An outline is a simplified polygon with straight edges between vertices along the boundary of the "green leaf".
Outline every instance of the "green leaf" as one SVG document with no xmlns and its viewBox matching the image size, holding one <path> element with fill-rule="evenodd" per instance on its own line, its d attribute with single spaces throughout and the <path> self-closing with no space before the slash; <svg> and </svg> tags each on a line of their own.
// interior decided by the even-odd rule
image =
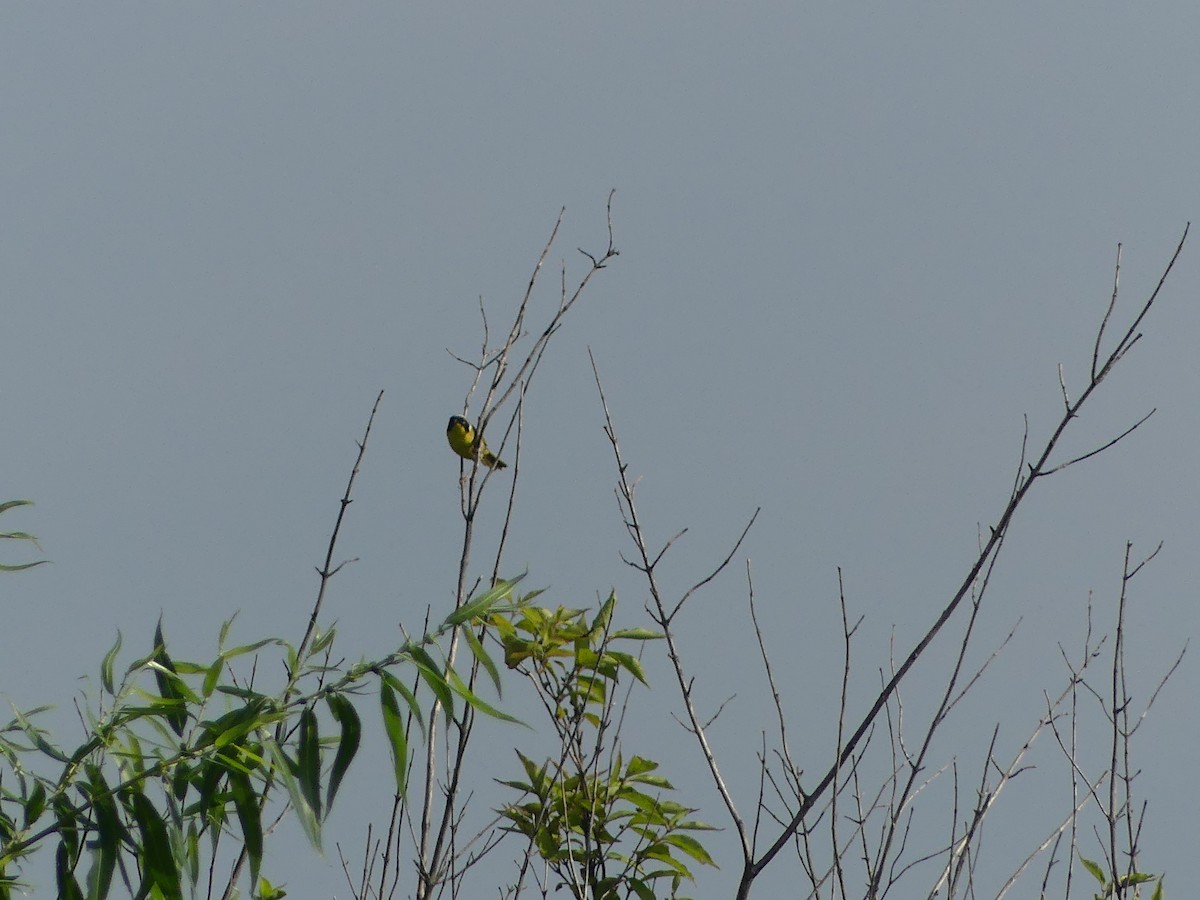
<svg viewBox="0 0 1200 900">
<path fill-rule="evenodd" d="M 421 677 L 434 694 L 444 711 L 448 723 L 453 719 L 454 708 L 452 691 L 441 673 L 441 668 L 422 647 L 413 647 L 410 651 L 411 655 Z"/>
<path fill-rule="evenodd" d="M 281 644 L 280 640 L 276 638 L 268 638 L 253 642 L 250 644 L 242 645 L 222 651 L 220 655 L 221 659 L 226 661 L 240 656 L 255 652 L 265 646 L 272 644 Z"/>
<path fill-rule="evenodd" d="M 385 731 L 388 737 L 391 749 L 397 793 L 402 797 L 406 797 L 407 765 L 407 736 L 395 695 L 387 678 L 380 681 L 380 695 L 382 714 Z"/>
<path fill-rule="evenodd" d="M 21 729 L 39 751 L 58 762 L 65 763 L 71 763 L 72 759 L 60 749 L 50 744 L 43 735 L 41 729 L 35 726 L 22 711 L 14 709 L 14 718 Z"/>
<path fill-rule="evenodd" d="M 1155 876 L 1151 874 L 1139 873 L 1134 872 L 1121 876 L 1120 880 L 1121 886 L 1135 885 L 1148 882 L 1154 880 Z"/>
<path fill-rule="evenodd" d="M 212 694 L 215 689 L 224 666 L 224 660 L 219 657 L 207 668 L 202 684 L 201 693 L 203 698 L 207 700 Z"/>
<path fill-rule="evenodd" d="M 589 631 L 589 638 L 597 644 L 601 641 L 610 624 L 616 604 L 615 592 L 610 592 L 609 596 L 602 605 L 592 622 Z"/>
<path fill-rule="evenodd" d="M 258 798 L 247 775 L 239 772 L 230 772 L 228 778 L 231 795 L 242 832 L 244 846 L 250 863 L 251 882 L 257 881 L 263 853 L 263 835 Z"/>
<path fill-rule="evenodd" d="M 610 650 L 605 655 L 611 658 L 617 660 L 619 664 L 643 684 L 648 685 L 648 683 L 641 661 L 634 656 L 626 653 Z"/>
<path fill-rule="evenodd" d="M 31 826 L 40 818 L 46 807 L 46 792 L 43 783 L 39 780 L 35 780 L 34 785 L 24 803 L 24 826 L 27 830 Z"/>
<path fill-rule="evenodd" d="M 227 639 L 230 629 L 237 616 L 236 611 L 233 616 L 223 622 L 219 630 L 218 643 L 219 648 L 224 647 L 225 642 Z"/>
<path fill-rule="evenodd" d="M 88 879 L 89 887 L 89 898 L 105 898 L 109 892 L 119 853 L 121 843 L 126 834 L 115 800 L 99 766 L 90 764 L 87 768 L 89 792 L 96 829 L 96 860 Z"/>
<path fill-rule="evenodd" d="M 266 740 L 265 744 L 275 763 L 278 774 L 283 780 L 299 822 L 306 835 L 317 850 L 321 851 L 321 833 L 319 820 L 300 787 L 293 773 L 297 766 L 274 740 Z"/>
<path fill-rule="evenodd" d="M 0 564 L 0 571 L 11 572 L 21 571 L 39 566 L 48 563 L 50 560 L 40 560 L 38 561 L 22 564 Z"/>
<path fill-rule="evenodd" d="M 317 717 L 311 708 L 305 708 L 300 716 L 298 743 L 298 770 L 297 775 L 300 787 L 319 821 L 322 816 L 321 806 L 320 773 L 321 765 L 319 727 Z"/>
<path fill-rule="evenodd" d="M 687 835 L 677 833 L 666 836 L 665 841 L 677 847 L 692 858 L 703 864 L 717 867 L 714 860 L 697 840 Z"/>
<path fill-rule="evenodd" d="M 223 760 L 222 755 L 202 762 L 198 788 L 198 799 L 196 805 L 197 812 L 208 818 L 212 818 L 215 811 L 222 807 L 223 800 L 217 797 L 217 792 L 222 778 L 226 776 L 229 770 L 222 764 Z"/>
<path fill-rule="evenodd" d="M 197 820 L 193 818 L 188 824 L 185 855 L 188 867 L 188 875 L 190 882 L 194 885 L 199 883 L 199 876 L 201 856 L 199 845 L 199 831 L 197 825 Z"/>
<path fill-rule="evenodd" d="M 500 581 L 492 588 L 473 600 L 469 601 L 451 613 L 444 621 L 443 627 L 453 627 L 490 612 L 492 607 L 502 599 L 509 595 L 513 587 L 523 579 L 526 572 L 513 579 Z"/>
<path fill-rule="evenodd" d="M 331 628 L 328 632 L 322 632 L 317 628 L 313 642 L 310 647 L 309 654 L 314 656 L 325 650 L 333 641 L 336 635 L 336 628 Z"/>
<path fill-rule="evenodd" d="M 331 769 L 325 809 L 331 809 L 342 779 L 356 754 L 361 740 L 361 722 L 356 710 L 350 700 L 341 694 L 331 694 L 326 696 L 326 701 L 334 718 L 341 726 L 341 733 L 333 765 Z"/>
<path fill-rule="evenodd" d="M 659 764 L 652 760 L 635 755 L 631 757 L 625 772 L 626 777 L 633 777 L 659 769 Z"/>
<path fill-rule="evenodd" d="M 217 687 L 217 692 L 249 700 L 254 700 L 265 701 L 269 699 L 266 695 L 248 688 L 241 688 L 233 686 L 222 685 Z"/>
<path fill-rule="evenodd" d="M 101 683 L 104 690 L 111 696 L 115 696 L 115 686 L 113 674 L 113 666 L 117 655 L 122 645 L 122 636 L 120 630 L 118 630 L 117 638 L 112 648 L 107 652 L 102 661 L 101 670 Z"/>
<path fill-rule="evenodd" d="M 165 824 L 150 800 L 143 794 L 139 792 L 131 795 L 132 811 L 142 836 L 142 844 L 139 856 L 145 878 L 169 900 L 183 900 L 179 874 Z"/>
<path fill-rule="evenodd" d="M 1087 859 L 1080 855 L 1079 858 L 1082 864 L 1093 876 L 1101 885 L 1105 885 L 1108 881 L 1102 868 L 1095 862 Z"/>
<path fill-rule="evenodd" d="M 52 802 L 57 822 L 60 840 L 66 848 L 69 857 L 75 857 L 78 852 L 78 843 L 79 839 L 76 812 L 64 796 L 59 794 Z"/>
<path fill-rule="evenodd" d="M 636 628 L 625 629 L 614 631 L 609 636 L 609 640 L 623 639 L 636 640 L 654 640 L 661 639 L 665 636 L 660 632 L 655 631 L 642 627 L 634 627 Z"/>
<path fill-rule="evenodd" d="M 148 665 L 153 669 L 160 696 L 169 703 L 165 715 L 170 726 L 177 736 L 182 736 L 187 720 L 187 713 L 179 687 L 181 683 L 175 673 L 175 667 L 165 647 L 165 642 L 162 631 L 162 621 L 160 615 L 155 632 L 155 651 Z"/>
<path fill-rule="evenodd" d="M 493 718 L 517 724 L 525 725 L 520 720 L 493 707 L 475 694 L 470 689 L 461 679 L 453 669 L 449 669 L 447 673 L 451 688 L 465 700 L 473 708 Z"/>
<path fill-rule="evenodd" d="M 465 628 L 462 633 L 474 657 L 488 674 L 498 695 L 502 696 L 502 686 L 497 666 L 485 649 L 472 628 Z"/>
<path fill-rule="evenodd" d="M 417 722 L 422 734 L 425 734 L 422 711 L 415 695 L 404 683 L 394 676 L 386 672 L 380 672 L 380 677 L 389 684 L 391 688 L 403 697 L 411 713 Z"/>
<path fill-rule="evenodd" d="M 84 894 L 75 878 L 71 867 L 70 852 L 65 843 L 60 843 L 56 853 L 56 880 L 58 888 L 58 897 L 62 900 L 84 900 Z"/>
</svg>

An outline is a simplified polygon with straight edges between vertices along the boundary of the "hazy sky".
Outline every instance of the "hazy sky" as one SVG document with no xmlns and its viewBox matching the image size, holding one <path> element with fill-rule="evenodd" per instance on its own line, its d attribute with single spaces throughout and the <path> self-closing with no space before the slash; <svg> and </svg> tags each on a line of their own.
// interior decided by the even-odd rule
<svg viewBox="0 0 1200 900">
<path fill-rule="evenodd" d="M 1060 4 L 836 6 L 612 3 L 604 4 L 19 4 L 0 9 L 0 281 L 3 291 L 4 498 L 37 501 L 0 524 L 37 533 L 53 565 L 3 579 L 2 692 L 19 707 L 69 702 L 121 629 L 129 660 L 149 649 L 159 613 L 176 657 L 211 658 L 219 624 L 239 609 L 238 635 L 301 638 L 319 564 L 362 428 L 378 390 L 386 391 L 340 551 L 360 561 L 340 575 L 327 609 L 347 657 L 378 654 L 452 600 L 459 546 L 458 467 L 442 436 L 447 415 L 459 411 L 471 373 L 445 352 L 478 353 L 481 296 L 492 323 L 507 323 L 562 205 L 567 216 L 546 268 L 536 323 L 553 309 L 560 264 L 581 275 L 579 248 L 602 252 L 609 189 L 619 258 L 598 277 L 553 343 L 527 403 L 518 519 L 507 558 L 550 603 L 585 606 L 615 587 L 627 622 L 643 622 L 644 587 L 617 555 L 629 550 L 611 493 L 615 475 L 586 351 L 593 348 L 653 538 L 690 528 L 664 568 L 670 588 L 684 589 L 720 560 L 757 506 L 764 508 L 732 571 L 697 599 L 683 633 L 707 711 L 736 694 L 713 735 L 749 805 L 758 730 L 774 727 L 746 620 L 744 557 L 749 556 L 794 721 L 818 771 L 831 741 L 829 708 L 841 667 L 836 567 L 843 567 L 850 609 L 863 615 L 855 698 L 868 701 L 894 625 L 903 651 L 947 599 L 1008 494 L 1027 414 L 1032 441 L 1043 440 L 1061 408 L 1057 365 L 1074 395 L 1082 389 L 1119 242 L 1124 242 L 1120 321 L 1151 291 L 1200 198 L 1196 5 Z M 1109 628 L 1127 539 L 1141 555 L 1166 542 L 1131 594 L 1130 670 L 1137 705 L 1197 626 L 1197 270 L 1194 237 L 1135 349 L 1068 438 L 1063 457 L 1093 449 L 1157 407 L 1146 426 L 1103 456 L 1045 482 L 1016 521 L 984 614 L 982 654 L 1023 621 L 940 756 L 975 765 L 997 721 L 1012 753 L 1066 678 L 1057 645 L 1081 646 L 1090 591 L 1101 631 Z M 1197 665 L 1188 657 L 1141 732 L 1139 796 L 1149 801 L 1143 867 L 1184 879 L 1194 860 Z M 331 843 L 359 851 L 365 821 L 387 815 L 371 785 L 388 774 L 365 763 L 336 811 L 327 859 L 269 854 L 265 874 L 324 896 L 348 896 Z M 1068 776 L 1048 740 L 1034 772 L 1013 784 L 1012 845 L 989 848 L 996 869 L 1012 869 L 1065 809 L 1037 801 Z M 644 740 L 710 822 L 727 825 L 684 735 L 660 718 Z M 725 896 L 738 867 L 728 833 L 711 839 L 723 871 L 705 872 L 697 896 Z M 672 708 L 668 669 L 654 657 L 652 708 Z M 947 644 L 908 689 L 916 696 L 950 654 Z"/>
</svg>

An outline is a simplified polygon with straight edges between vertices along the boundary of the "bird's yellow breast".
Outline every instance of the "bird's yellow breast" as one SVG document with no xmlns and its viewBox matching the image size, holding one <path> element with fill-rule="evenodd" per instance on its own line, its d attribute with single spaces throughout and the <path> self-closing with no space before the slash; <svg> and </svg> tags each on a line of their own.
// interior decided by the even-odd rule
<svg viewBox="0 0 1200 900">
<path fill-rule="evenodd" d="M 447 428 L 447 439 L 452 449 L 463 458 L 469 459 L 473 458 L 475 441 L 475 430 L 466 420 L 459 416 L 455 416 L 450 419 Z"/>
</svg>

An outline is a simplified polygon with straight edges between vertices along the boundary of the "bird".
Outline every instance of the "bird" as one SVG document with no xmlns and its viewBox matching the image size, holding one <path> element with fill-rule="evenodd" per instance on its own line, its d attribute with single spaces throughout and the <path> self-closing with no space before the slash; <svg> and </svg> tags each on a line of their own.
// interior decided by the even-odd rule
<svg viewBox="0 0 1200 900">
<path fill-rule="evenodd" d="M 475 459 L 488 468 L 503 469 L 508 465 L 490 451 L 485 441 L 468 420 L 460 416 L 450 416 L 446 432 L 448 442 L 452 450 L 464 459 Z"/>
</svg>

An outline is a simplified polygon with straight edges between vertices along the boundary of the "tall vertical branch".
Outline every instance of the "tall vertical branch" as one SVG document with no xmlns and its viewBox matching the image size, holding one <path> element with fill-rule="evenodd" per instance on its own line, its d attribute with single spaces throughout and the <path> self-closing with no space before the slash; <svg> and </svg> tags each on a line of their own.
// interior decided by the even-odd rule
<svg viewBox="0 0 1200 900">
<path fill-rule="evenodd" d="M 481 391 L 475 423 L 479 434 L 483 435 L 498 412 L 515 396 L 512 413 L 500 441 L 491 446 L 499 456 L 513 442 L 514 449 L 506 507 L 492 567 L 493 582 L 498 573 L 515 509 L 516 493 L 521 471 L 521 433 L 526 398 L 550 341 L 598 273 L 619 254 L 613 238 L 612 207 L 614 192 L 610 192 L 606 206 L 608 244 L 599 255 L 579 250 L 591 263 L 571 290 L 567 290 L 565 268 L 557 307 L 519 361 L 518 348 L 527 334 L 526 327 L 541 272 L 559 234 L 566 209 L 561 210 L 537 260 L 515 314 L 499 348 L 489 347 L 486 315 L 482 312 L 485 324 L 484 342 L 477 362 L 454 357 L 474 370 L 475 376 L 464 400 L 463 415 L 467 415 L 475 393 Z M 439 746 L 439 705 L 436 701 L 430 719 L 424 766 L 425 779 L 417 841 L 418 875 L 417 900 L 427 900 L 453 862 L 454 832 L 459 821 L 459 787 L 474 721 L 473 711 L 466 705 L 453 722 L 455 741 L 447 732 L 444 749 Z M 478 509 L 496 470 L 482 470 L 478 460 L 461 463 L 463 534 L 455 594 L 456 609 L 466 603 L 473 591 L 470 573 Z M 447 649 L 447 665 L 455 664 L 461 633 L 455 628 Z M 438 797 L 438 759 L 445 760 L 445 782 Z M 478 664 L 473 666 L 468 683 L 474 684 Z"/>
<path fill-rule="evenodd" d="M 605 429 L 618 469 L 617 495 L 623 512 L 625 526 L 634 543 L 639 561 L 625 561 L 646 577 L 653 606 L 651 614 L 663 633 L 691 732 L 700 747 L 713 782 L 735 826 L 744 858 L 748 861 L 753 857 L 749 834 L 706 735 L 705 726 L 698 715 L 692 695 L 693 681 L 686 673 L 673 628 L 673 620 L 696 590 L 709 582 L 724 570 L 737 552 L 758 515 L 757 509 L 727 556 L 710 574 L 695 585 L 673 604 L 669 604 L 659 584 L 656 569 L 674 539 L 668 542 L 656 553 L 652 554 L 646 539 L 634 500 L 634 484 L 628 479 L 628 467 L 623 458 L 594 357 L 589 350 L 595 380 L 605 418 Z"/>
</svg>

